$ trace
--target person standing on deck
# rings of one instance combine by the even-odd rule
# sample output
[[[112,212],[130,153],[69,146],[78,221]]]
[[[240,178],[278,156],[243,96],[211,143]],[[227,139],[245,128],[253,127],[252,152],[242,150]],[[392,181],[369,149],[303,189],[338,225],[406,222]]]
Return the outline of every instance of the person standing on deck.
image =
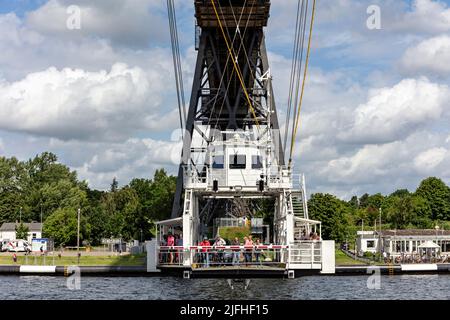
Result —
[[[261,249],[256,248],[261,245],[259,239],[256,239],[255,246],[255,259],[257,263],[259,263],[260,266],[261,264],[260,257],[261,253]]]
[[[208,254],[209,249],[204,247],[209,247],[211,246],[209,241],[207,237],[204,237],[203,241],[200,244],[200,245],[202,248],[202,260],[205,265],[206,268],[209,268],[209,252]]]
[[[224,239],[218,235],[214,244],[212,245],[215,247],[221,247],[226,245],[226,243]],[[223,249],[216,249],[217,255],[217,261],[219,265],[219,266],[223,263],[223,259],[224,253]]]
[[[250,234],[249,236],[245,241],[244,246],[246,247],[245,250],[245,260],[247,266],[248,262],[250,262],[251,264],[252,260],[253,244],[252,237]]]
[[[239,265],[240,259],[240,249],[238,248],[233,250],[233,259],[232,264],[235,265]],[[240,242],[238,238],[236,237],[235,237],[231,244],[233,245],[231,246],[240,246]]]
[[[175,245],[175,239],[171,232],[169,232],[167,239],[167,246],[172,247]],[[173,249],[170,248],[169,251],[169,263],[172,264],[174,259]]]
[[[178,263],[180,263],[180,265],[183,261],[184,260],[183,249],[177,248],[177,253]],[[183,247],[183,241],[182,234],[181,232],[178,236],[176,243],[176,246],[179,247]]]

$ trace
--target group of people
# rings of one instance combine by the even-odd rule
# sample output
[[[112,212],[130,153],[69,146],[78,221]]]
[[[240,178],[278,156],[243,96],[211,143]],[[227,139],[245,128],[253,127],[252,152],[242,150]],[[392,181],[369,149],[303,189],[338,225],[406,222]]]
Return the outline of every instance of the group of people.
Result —
[[[253,237],[251,235],[243,237],[243,244],[237,236],[230,242],[231,249],[220,248],[227,245],[226,241],[221,236],[217,236],[212,246],[208,238],[204,236],[203,240],[198,244],[201,248],[197,257],[197,262],[200,263],[207,268],[212,265],[216,266],[233,265],[240,265],[243,256],[243,261],[246,266],[255,262],[261,264],[261,257],[265,257],[264,252],[257,247],[261,245],[259,238],[253,241]],[[244,246],[243,250],[239,247]]]
[[[317,241],[321,240],[319,235],[318,234],[314,232],[310,232],[308,237],[306,230],[304,230],[300,239],[301,240],[317,240]]]
[[[405,253],[401,253],[401,254],[391,258],[391,255],[385,252],[383,252],[384,263],[392,263],[394,262],[398,264],[417,263],[445,263],[449,260],[449,256],[435,253],[428,255],[422,251],[422,254],[415,252],[409,254]]]
[[[173,249],[169,248],[169,249],[160,251],[160,263],[167,263],[171,264],[178,263],[182,263],[182,250],[178,249]],[[182,247],[183,243],[182,234],[173,234],[170,232],[166,235],[164,235],[162,240],[160,244],[163,247]]]

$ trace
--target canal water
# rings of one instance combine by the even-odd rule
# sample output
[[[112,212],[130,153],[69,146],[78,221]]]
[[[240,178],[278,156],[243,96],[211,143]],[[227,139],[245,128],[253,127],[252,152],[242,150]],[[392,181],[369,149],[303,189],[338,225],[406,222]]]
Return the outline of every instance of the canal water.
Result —
[[[399,275],[397,276],[381,276],[379,283],[379,288],[366,276],[315,276],[292,279],[255,279],[250,281],[246,290],[244,282],[234,282],[232,290],[227,280],[217,279],[194,279],[186,280],[178,278],[126,277],[81,277],[78,285],[74,286],[74,282],[63,277],[37,276],[0,276],[0,300],[33,299],[43,300],[62,299],[80,299],[84,300],[105,299],[123,300],[162,299],[188,300],[195,299],[253,299],[278,300],[313,299],[340,299],[344,300],[371,299],[450,299],[450,275]]]

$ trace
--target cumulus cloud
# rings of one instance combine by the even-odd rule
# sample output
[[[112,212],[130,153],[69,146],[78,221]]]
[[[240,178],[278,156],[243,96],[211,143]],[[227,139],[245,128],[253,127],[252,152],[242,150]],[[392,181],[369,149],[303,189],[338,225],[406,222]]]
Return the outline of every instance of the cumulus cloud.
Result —
[[[448,150],[442,147],[437,147],[422,152],[415,157],[414,162],[414,166],[420,171],[424,172],[428,172],[433,169],[437,167],[444,159],[448,151]]]
[[[145,47],[153,41],[157,43],[164,39],[167,33],[167,23],[161,15],[157,14],[158,10],[163,8],[163,1],[141,0],[98,0],[94,1],[82,0],[75,1],[69,0],[51,0],[36,10],[27,14],[26,19],[28,25],[34,29],[44,34],[55,35],[66,37],[74,38],[86,36],[91,37],[100,37],[111,41],[116,44],[135,47]],[[79,7],[81,14],[81,29],[77,30],[72,30],[67,28],[67,21],[70,16],[67,9],[74,4]]]
[[[354,122],[349,130],[340,133],[339,136],[342,140],[347,141],[371,143],[390,142],[404,138],[422,126],[433,121],[437,120],[443,115],[445,107],[449,100],[449,86],[433,83],[424,77],[419,79],[406,79],[391,87],[371,90],[368,101],[357,107],[354,113]]]
[[[109,186],[113,177],[117,177],[118,180],[126,183],[134,178],[150,178],[156,169],[164,168],[172,174],[176,174],[177,167],[182,145],[178,142],[169,142],[162,140],[132,138],[121,144],[102,144],[94,143],[88,145],[89,153],[85,156],[83,164],[76,168],[80,175],[92,185],[105,189]],[[59,148],[63,149],[72,148],[82,148],[82,146],[76,143],[58,142]]]
[[[352,194],[361,194],[367,192],[380,192],[389,193],[398,188],[408,187],[413,188],[417,186],[420,180],[430,175],[437,175],[445,180],[449,179],[449,169],[444,169],[450,165],[450,158],[447,150],[441,146],[446,137],[439,134],[431,134],[425,131],[419,131],[406,139],[382,144],[367,144],[346,154],[342,154],[324,163],[318,171],[315,183],[322,186],[314,190],[339,190],[337,194],[349,198]]]
[[[0,128],[13,131],[19,131],[63,139],[96,140],[106,140],[115,141],[125,139],[140,129],[149,129],[161,127],[161,119],[168,119],[173,120],[173,114],[170,118],[166,115],[157,116],[157,111],[161,101],[161,97],[158,93],[163,88],[159,80],[163,75],[145,73],[141,68],[131,68],[124,64],[115,64],[110,71],[88,72],[78,69],[62,69],[50,68],[44,71],[30,74],[25,78],[19,81],[11,83],[4,81],[0,83]]]
[[[418,32],[434,34],[450,31],[450,9],[445,2],[428,0],[414,0],[412,6],[412,10],[402,15],[392,26],[394,30],[396,29],[400,31],[410,32]]]
[[[175,175],[180,143],[169,140],[167,132],[178,126],[173,72],[164,1],[142,0],[110,0],[88,1],[51,0],[22,18],[13,13],[0,15],[0,136],[3,141],[3,154],[18,155],[22,160],[48,149],[54,152],[94,188],[107,189],[115,175],[123,185],[134,177],[150,177],[155,169],[163,167]],[[426,175],[437,175],[450,182],[449,130],[447,65],[439,67],[439,61],[448,61],[444,34],[450,30],[447,23],[448,7],[444,2],[425,0],[412,2],[393,0],[339,0],[335,1],[319,1],[313,40],[313,49],[302,111],[302,119],[295,157],[295,170],[306,173],[309,192],[331,192],[344,197],[370,192],[391,192],[398,188],[413,188]],[[296,2],[289,0],[273,1],[270,24],[266,36],[279,117],[283,125],[289,86],[290,58],[295,20]],[[193,8],[192,1],[178,1],[185,84],[188,91],[191,83],[196,54],[192,46]],[[366,8],[373,3],[381,6],[382,30],[368,30],[366,26]],[[70,31],[66,28],[67,6],[77,4],[82,12],[82,29]],[[424,36],[444,40],[426,43]],[[400,60],[401,69],[392,68]],[[402,70],[410,78],[402,80]],[[410,59],[417,54],[421,59]],[[418,76],[426,75],[430,80]]]
[[[420,73],[433,76],[434,75],[438,75],[445,76],[450,74],[450,36],[446,35],[440,35],[442,36],[435,37],[422,41],[416,45],[407,49],[401,60],[401,66],[404,71],[409,74],[416,74]]]

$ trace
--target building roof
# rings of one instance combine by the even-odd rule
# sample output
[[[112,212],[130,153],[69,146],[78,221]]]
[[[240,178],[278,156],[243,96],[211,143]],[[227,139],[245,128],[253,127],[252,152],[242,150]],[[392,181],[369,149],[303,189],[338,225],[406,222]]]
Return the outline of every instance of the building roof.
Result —
[[[403,230],[385,230],[381,231],[381,236],[385,237],[394,236],[437,236],[435,235],[442,236],[450,236],[450,230],[446,230],[424,229],[405,229]]]
[[[0,226],[0,231],[14,231],[16,230],[16,226],[18,226],[21,224],[19,223],[3,223],[1,227]],[[41,223],[31,222],[33,223],[24,223],[23,222],[24,226],[28,227],[28,228],[30,232],[37,231],[41,231],[42,225]]]
[[[417,247],[419,248],[440,248],[442,247],[437,244],[429,240],[427,241],[422,244]]]

